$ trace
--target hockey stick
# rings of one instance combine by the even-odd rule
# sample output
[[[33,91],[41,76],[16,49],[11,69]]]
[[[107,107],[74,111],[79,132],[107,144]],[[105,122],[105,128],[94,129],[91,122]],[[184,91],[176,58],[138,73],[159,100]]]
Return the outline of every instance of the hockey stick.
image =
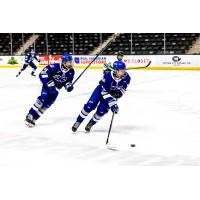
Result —
[[[109,142],[109,138],[112,126],[114,118],[115,113],[113,112],[110,124],[107,138],[106,142],[106,146]]]
[[[114,118],[115,114],[114,112],[113,112],[110,124],[108,133],[106,143],[106,145],[109,150],[118,151],[119,150],[118,147],[115,146],[110,144],[109,142],[109,138],[111,131]],[[135,144],[131,144],[130,147],[136,147],[136,145]]]
[[[91,65],[99,56],[101,54],[102,54],[103,51],[115,40],[118,35],[119,37],[119,34],[115,34],[115,35],[111,41],[103,48],[100,50],[101,51],[97,53],[96,56],[88,65],[76,79],[72,84],[73,85],[76,83],[83,74]]]
[[[109,139],[111,131],[114,118],[115,114],[114,112],[113,112],[110,124],[108,133],[106,143],[107,148],[111,150],[117,151],[117,149],[114,145],[113,147],[109,142]]]
[[[127,68],[127,70],[131,70],[136,69],[146,68],[150,66],[151,62],[150,60],[149,62],[146,66],[136,67]]]

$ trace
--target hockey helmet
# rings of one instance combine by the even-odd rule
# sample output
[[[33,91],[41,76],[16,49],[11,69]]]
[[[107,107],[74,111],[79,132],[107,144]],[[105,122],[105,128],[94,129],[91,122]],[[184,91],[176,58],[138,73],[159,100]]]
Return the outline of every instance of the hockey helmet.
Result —
[[[122,60],[124,55],[123,51],[119,51],[117,54],[117,58],[120,62]]]
[[[65,54],[61,56],[61,62],[62,60],[61,65],[61,69],[66,72],[70,70],[69,69],[73,67],[73,59],[71,55],[69,54]]]
[[[126,68],[126,64],[122,61],[115,61],[113,64],[113,66],[114,70],[118,71],[121,70],[125,70]]]

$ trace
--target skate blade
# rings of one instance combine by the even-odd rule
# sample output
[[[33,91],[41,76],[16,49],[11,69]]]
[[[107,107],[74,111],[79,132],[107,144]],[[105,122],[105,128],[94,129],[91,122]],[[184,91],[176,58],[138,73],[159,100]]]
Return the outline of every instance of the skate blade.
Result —
[[[35,125],[31,124],[25,120],[24,123],[25,121],[26,126],[30,128],[35,127],[33,126]]]
[[[77,131],[71,131],[72,134],[75,135],[77,134]]]
[[[90,134],[90,131],[86,131],[85,129],[85,134]]]

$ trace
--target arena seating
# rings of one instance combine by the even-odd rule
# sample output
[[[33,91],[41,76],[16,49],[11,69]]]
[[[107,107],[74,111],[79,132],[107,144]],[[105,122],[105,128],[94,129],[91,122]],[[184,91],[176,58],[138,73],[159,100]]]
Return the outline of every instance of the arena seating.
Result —
[[[113,34],[102,34],[102,41],[99,33],[76,33],[78,34],[74,34],[75,44],[75,54],[85,55],[91,52],[101,44],[101,42],[104,42],[107,38],[111,36]]]
[[[196,40],[199,36],[200,34],[198,33],[167,33],[166,36],[166,54],[185,54],[192,46]]]
[[[11,45],[10,41],[11,42],[10,38],[10,34],[8,33],[1,33],[0,36],[0,55],[10,55],[11,51]]]
[[[103,42],[111,36],[113,34],[102,34],[102,41],[99,33],[73,33],[75,34],[67,33],[48,33],[47,35],[45,34],[38,34],[39,36],[35,43],[36,51],[39,55],[42,55],[47,54],[46,43],[46,36],[48,39],[48,54],[55,55],[61,55],[65,53],[73,53],[76,55],[87,55],[97,47]],[[32,47],[31,47],[26,51],[30,51],[30,48],[34,48]],[[73,35],[74,37],[74,44],[73,41]],[[74,47],[74,53],[73,50],[73,45]]]
[[[13,53],[17,51],[21,46],[22,44],[26,42],[26,40],[33,34],[31,33],[22,33],[24,34],[20,33],[12,33],[12,37],[13,49]]]
[[[0,33],[0,55],[11,55],[11,37],[10,33]],[[33,33],[24,33],[22,36],[22,33],[12,33],[12,50],[13,54],[23,43],[22,40],[26,41],[32,34]],[[23,36],[23,39],[22,38]]]
[[[165,38],[166,51],[164,53],[164,34],[162,33],[132,33],[132,37],[130,33],[123,33],[125,34],[120,34],[120,35],[108,48],[104,53],[106,55],[112,55],[114,51],[115,55],[118,51],[124,51],[125,54],[134,55],[157,54],[155,55],[164,54],[185,54],[188,49],[189,49],[199,36],[200,34],[198,33],[166,33]],[[132,48],[131,45],[131,38],[132,40]]]
[[[67,34],[63,34],[51,33],[47,34],[43,33],[44,34],[38,34],[39,36],[35,43],[36,52],[40,55],[50,54],[53,55],[59,55],[65,53],[63,52],[69,53],[73,53],[72,50],[72,45],[71,34],[65,33]],[[46,47],[48,44],[48,50]],[[48,43],[47,41],[46,39],[48,39]]]
[[[196,40],[200,35],[199,33],[165,33],[165,46],[166,48],[164,52],[164,33],[123,33],[113,41],[103,53],[105,55],[111,55],[115,54],[119,51],[123,51],[127,55],[151,55],[174,54],[185,54],[192,46]],[[109,38],[113,33],[73,33],[47,33],[49,34],[41,33],[35,33],[39,36],[35,43],[36,54],[43,55],[49,54],[54,55],[60,55],[65,53],[69,53],[77,55],[87,55],[94,51],[98,46]],[[10,55],[11,51],[11,41],[9,33],[0,33],[0,55]],[[12,33],[12,42],[13,54],[22,44],[22,33]],[[26,33],[28,34],[23,34],[24,38],[23,37],[24,42],[34,33]],[[30,46],[25,52],[31,51],[29,50],[34,46]],[[74,36],[74,42],[72,41]],[[48,39],[48,43],[47,43],[46,39]]]

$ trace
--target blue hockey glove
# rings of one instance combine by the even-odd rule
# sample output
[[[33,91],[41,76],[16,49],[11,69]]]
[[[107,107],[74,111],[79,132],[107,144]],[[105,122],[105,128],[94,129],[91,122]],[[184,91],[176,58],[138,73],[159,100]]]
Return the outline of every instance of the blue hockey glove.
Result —
[[[47,84],[48,89],[49,93],[53,95],[57,93],[57,92],[54,81],[50,80]]]
[[[113,113],[117,114],[119,110],[119,108],[117,104],[116,100],[112,99],[108,104],[110,108]]]
[[[118,113],[119,109],[118,105],[117,104],[113,104],[115,105],[111,106],[111,111],[116,114]]]
[[[65,90],[66,88],[67,92],[71,92],[74,88],[72,84],[73,83],[67,83],[65,86]]]

